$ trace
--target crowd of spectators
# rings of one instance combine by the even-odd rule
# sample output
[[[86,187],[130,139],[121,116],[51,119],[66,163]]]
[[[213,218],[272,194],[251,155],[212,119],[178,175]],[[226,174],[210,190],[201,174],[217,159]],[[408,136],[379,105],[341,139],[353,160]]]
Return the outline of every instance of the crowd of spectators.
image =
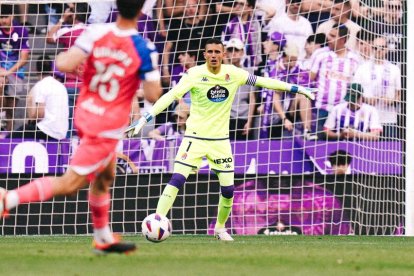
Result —
[[[237,140],[264,138],[278,139],[300,134],[306,140],[323,139],[373,140],[399,138],[403,137],[404,96],[406,64],[406,20],[404,12],[406,0],[238,0],[232,1],[198,0],[147,0],[137,25],[140,33],[155,44],[160,54],[160,69],[165,92],[175,85],[186,70],[203,62],[202,52],[205,41],[213,37],[221,38],[228,54],[225,62],[245,69],[258,75],[270,76],[283,81],[319,88],[313,104],[303,97],[269,91],[241,87],[232,109],[230,127],[230,138]],[[48,51],[54,54],[71,46],[88,24],[113,22],[118,15],[113,1],[88,1],[84,3],[12,5],[0,3],[0,120],[3,133],[12,133],[30,131],[37,130],[36,123],[41,126],[42,117],[29,114],[40,102],[34,101],[31,87],[35,84],[28,69],[30,62]],[[51,63],[49,75],[62,82],[68,96],[68,125],[67,138],[75,136],[72,121],[74,108],[82,79],[82,67],[72,74],[64,75],[56,71]],[[158,116],[155,124],[143,133],[159,140],[162,135],[158,127],[169,121],[178,134],[183,126],[177,127],[177,116],[182,115],[182,106],[191,106],[191,99],[187,94],[180,103],[176,102],[164,116]],[[46,40],[48,46],[36,50],[31,43],[40,39]],[[136,114],[142,111],[148,103],[137,101],[133,109]],[[16,112],[19,101],[28,107],[22,108],[27,114]],[[44,93],[46,97],[54,97],[53,93]],[[55,135],[54,139],[63,139],[62,135]],[[53,105],[53,101],[43,99]]]

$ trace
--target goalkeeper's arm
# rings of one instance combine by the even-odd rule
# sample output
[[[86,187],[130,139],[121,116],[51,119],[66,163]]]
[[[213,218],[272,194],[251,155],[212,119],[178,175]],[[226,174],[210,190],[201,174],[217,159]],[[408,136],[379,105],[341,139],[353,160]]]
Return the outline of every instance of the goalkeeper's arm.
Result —
[[[160,98],[156,102],[149,112],[144,113],[142,117],[138,120],[132,123],[125,131],[128,137],[131,137],[137,135],[144,125],[152,120],[154,116],[158,115],[160,113],[164,110],[175,100],[181,99],[183,95],[191,89],[190,83],[184,76],[177,85],[167,93]]]
[[[293,93],[297,93],[301,94],[310,99],[313,100],[315,99],[315,95],[316,89],[312,89],[308,88],[298,85],[292,84],[274,79],[270,78],[257,76],[253,75],[249,75],[246,84],[260,87],[274,90],[283,91],[287,91]]]

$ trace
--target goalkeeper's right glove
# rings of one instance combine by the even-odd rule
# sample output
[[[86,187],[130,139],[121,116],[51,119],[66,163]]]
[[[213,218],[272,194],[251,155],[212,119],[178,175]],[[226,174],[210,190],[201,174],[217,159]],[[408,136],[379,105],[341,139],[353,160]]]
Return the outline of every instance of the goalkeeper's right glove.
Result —
[[[151,113],[145,112],[142,117],[138,120],[132,123],[131,125],[126,128],[125,132],[128,138],[130,138],[137,135],[140,131],[145,125],[147,123],[151,121],[153,117],[153,116]]]

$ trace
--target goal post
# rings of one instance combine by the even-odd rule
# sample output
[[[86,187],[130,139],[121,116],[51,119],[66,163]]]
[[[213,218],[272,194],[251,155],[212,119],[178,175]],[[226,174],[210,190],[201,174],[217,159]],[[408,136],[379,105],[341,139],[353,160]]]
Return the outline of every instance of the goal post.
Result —
[[[407,108],[407,117],[406,156],[406,228],[406,236],[414,236],[414,153],[414,147],[413,143],[410,143],[414,137],[414,129],[410,125],[412,124],[414,117],[414,109],[411,108]],[[414,61],[414,52],[408,49],[413,49],[414,45],[414,36],[413,32],[407,32],[407,106],[410,107],[414,106],[414,96],[408,91],[413,91],[414,87]],[[414,26],[414,3],[411,1],[407,1],[407,30]]]
[[[383,0],[391,6],[368,6],[372,1],[351,1],[351,15],[366,31],[357,34],[355,25],[338,24],[348,26],[350,51],[344,59],[337,43],[325,43],[316,33],[325,33],[325,39],[332,39],[331,26],[328,21],[335,15],[341,17],[348,13],[347,6],[337,9],[332,1],[316,1],[318,5],[309,5],[310,1],[259,1],[249,16],[243,17],[250,1],[239,0],[213,1],[176,0],[177,6],[167,7],[166,1],[146,0],[147,9],[137,24],[139,32],[147,39],[152,40],[160,53],[159,68],[166,93],[190,67],[202,63],[204,42],[213,37],[224,40],[227,63],[238,61],[238,65],[255,74],[319,88],[315,107],[297,97],[257,88],[243,87],[237,93],[231,123],[238,136],[231,140],[235,170],[235,195],[233,212],[226,226],[235,234],[246,235],[260,234],[269,235],[414,235],[414,144],[414,130],[411,126],[414,119],[414,65],[414,34],[408,30],[414,26],[414,2],[406,0]],[[191,115],[191,98],[188,94],[183,100],[171,106],[144,129],[140,137],[122,140],[117,149],[117,172],[112,191],[112,227],[116,232],[139,233],[142,218],[155,211],[157,201],[173,172],[175,155],[183,137],[183,129],[178,127],[180,120]],[[0,130],[0,187],[14,189],[43,174],[58,176],[65,172],[79,141],[75,133],[70,132],[66,138],[53,143],[25,138],[9,139],[7,129]],[[86,191],[82,189],[76,197],[57,197],[50,202],[21,205],[9,218],[0,222],[0,233],[12,235],[25,234],[91,234],[91,228]],[[203,159],[199,170],[188,179],[169,214],[175,234],[209,234],[214,226],[220,192],[218,178],[209,170],[208,160]],[[343,104],[348,84],[357,79],[363,83],[365,102],[371,97],[381,121],[385,113],[392,113],[396,136],[363,139],[327,138],[323,135],[327,127],[339,132],[348,130],[369,131],[367,125],[379,127],[368,119],[377,115],[357,115],[353,109],[343,119],[340,113],[327,124],[318,125],[319,116],[326,117],[335,105]],[[53,27],[52,10],[45,8],[45,4],[67,4],[65,0],[3,0],[0,4],[14,4],[17,18],[17,5],[29,4],[24,15],[32,30],[28,37],[31,55],[24,69],[24,82],[28,93],[37,80],[36,59],[46,54],[52,58],[65,48],[64,43],[47,43],[47,31]],[[398,33],[386,37],[384,16],[396,16],[406,25],[390,30]],[[136,118],[152,105],[141,99],[134,103],[130,118]],[[249,136],[242,134],[250,107],[254,109]],[[0,51],[5,52],[14,38],[3,38],[0,33]],[[398,98],[386,108],[376,102],[383,96]],[[21,103],[15,107],[21,117],[19,123],[24,123],[27,107]],[[297,7],[288,12],[298,13],[301,25],[295,25],[295,14],[286,15],[286,5]],[[5,110],[10,107],[0,106],[0,122],[10,121]],[[89,4],[111,4],[112,0],[91,0]],[[71,76],[79,84],[79,76],[58,75],[66,83]],[[385,49],[394,51],[387,56],[376,53]],[[71,29],[73,22],[63,22],[62,28]],[[374,40],[378,31],[386,41]],[[386,117],[381,126],[390,125],[390,116]],[[57,10],[54,20],[58,23],[62,13]],[[108,21],[117,13],[108,10]],[[209,82],[209,77],[202,77],[199,82]],[[28,99],[27,95],[20,95],[21,102]],[[70,3],[85,3],[85,0],[75,0]],[[0,54],[0,66],[6,61]],[[10,83],[11,89],[17,89],[16,83]],[[401,88],[401,98],[394,96]],[[4,39],[12,39],[7,43],[1,44]],[[29,132],[15,129],[16,133]],[[376,95],[377,90],[386,95]],[[162,14],[162,22],[156,18]],[[185,21],[194,17],[194,22]]]

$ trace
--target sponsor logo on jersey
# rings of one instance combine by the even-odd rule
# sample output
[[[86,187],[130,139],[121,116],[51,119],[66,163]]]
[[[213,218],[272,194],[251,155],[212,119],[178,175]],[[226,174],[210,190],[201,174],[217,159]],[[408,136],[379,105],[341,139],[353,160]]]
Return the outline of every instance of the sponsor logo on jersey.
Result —
[[[208,81],[207,77],[203,77],[201,81],[204,82],[208,82],[209,80]]]
[[[233,161],[232,157],[228,157],[230,158],[221,158],[213,160],[214,163],[216,164],[220,164],[231,163]],[[229,165],[230,167],[230,164],[226,164]]]
[[[229,96],[229,91],[225,87],[218,85],[217,85],[213,87],[207,92],[207,96],[210,101],[215,102],[222,102],[226,100]]]

